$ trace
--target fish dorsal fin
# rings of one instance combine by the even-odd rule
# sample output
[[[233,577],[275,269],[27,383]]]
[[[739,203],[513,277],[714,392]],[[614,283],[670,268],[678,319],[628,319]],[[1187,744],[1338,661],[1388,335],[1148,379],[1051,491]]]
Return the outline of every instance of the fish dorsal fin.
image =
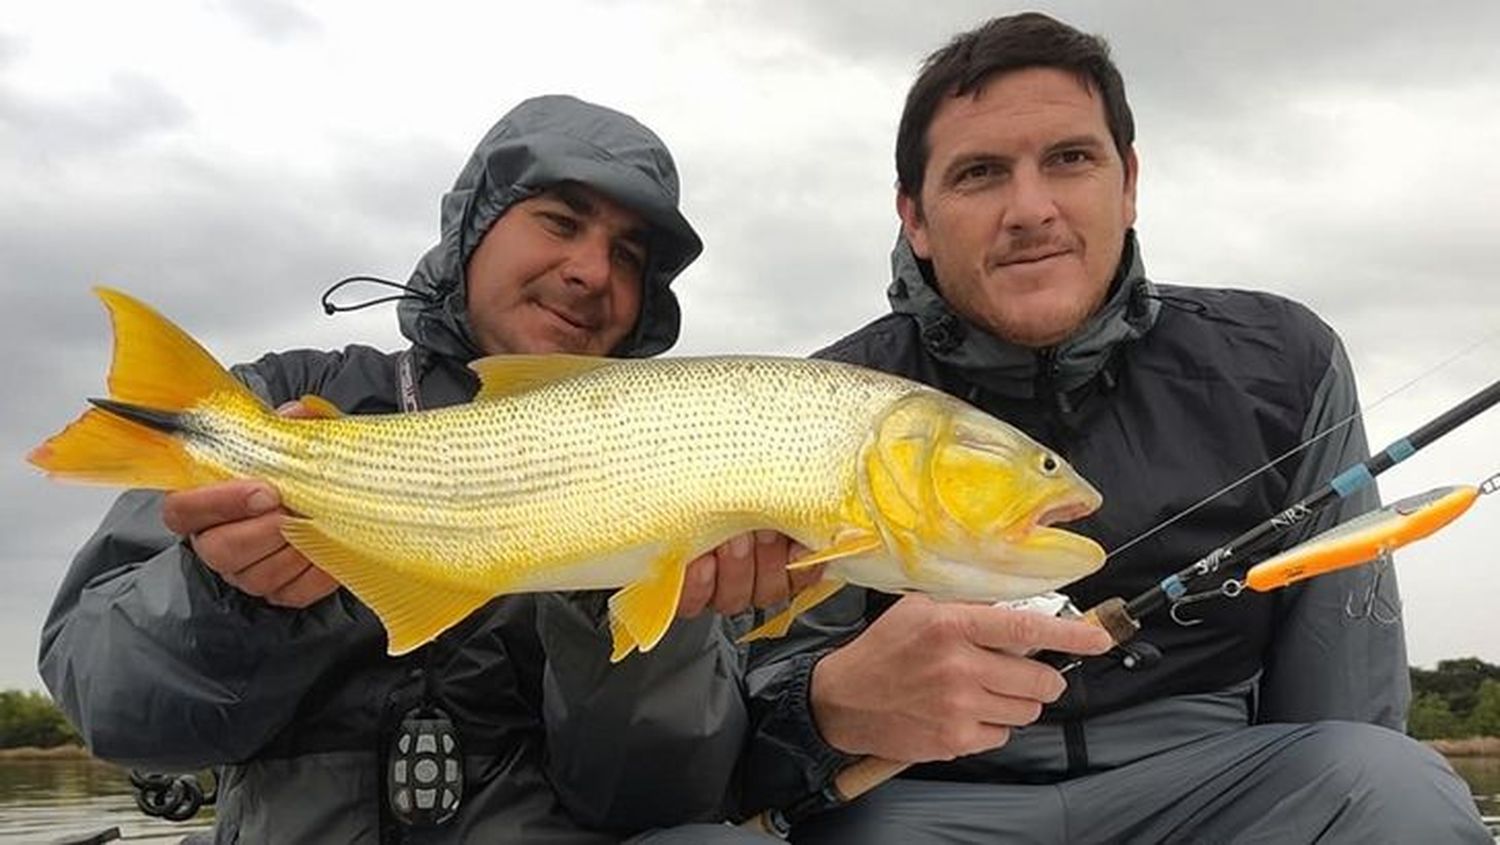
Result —
[[[481,386],[475,400],[496,399],[519,394],[555,382],[594,371],[617,363],[609,358],[564,354],[546,354],[542,355],[496,355],[475,360],[468,365],[480,376]]]

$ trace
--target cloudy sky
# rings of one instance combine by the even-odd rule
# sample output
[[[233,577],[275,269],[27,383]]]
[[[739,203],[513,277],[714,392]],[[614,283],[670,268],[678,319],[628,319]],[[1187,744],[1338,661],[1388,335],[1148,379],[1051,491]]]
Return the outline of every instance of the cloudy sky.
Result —
[[[289,346],[400,345],[391,309],[325,318],[317,297],[330,282],[357,272],[402,279],[436,235],[439,198],[486,127],[524,96],[564,91],[632,112],[667,139],[682,171],[686,209],[707,242],[707,254],[678,281],[687,321],[678,353],[806,353],[880,314],[894,232],[892,142],[902,99],[919,59],[956,31],[1013,8],[995,2],[603,2],[382,4],[261,0],[57,2],[10,5],[0,22],[0,338],[6,395],[0,428],[0,687],[34,687],[37,631],[71,554],[97,522],[113,493],[50,483],[23,463],[24,452],[76,415],[85,396],[101,395],[110,335],[90,285],[117,285],[159,306],[228,362]],[[1141,235],[1148,268],[1157,280],[1270,289],[1308,302],[1346,338],[1369,409],[1367,426],[1379,446],[1500,376],[1500,48],[1500,5],[1491,0],[1325,4],[1276,0],[1251,4],[1093,1],[1037,6],[1109,38],[1128,83],[1139,129]],[[1500,495],[1401,558],[1411,658],[1419,665],[1470,654],[1500,663]],[[1500,470],[1500,411],[1494,411],[1382,478],[1387,499],[1450,483],[1474,483]]]

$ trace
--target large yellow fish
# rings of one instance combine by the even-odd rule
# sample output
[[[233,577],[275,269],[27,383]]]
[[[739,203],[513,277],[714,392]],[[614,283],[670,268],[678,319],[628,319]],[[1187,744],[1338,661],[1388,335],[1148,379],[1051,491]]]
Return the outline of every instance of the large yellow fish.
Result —
[[[823,578],[750,636],[780,635],[795,616],[850,582],[882,590],[986,601],[1023,597],[1058,587],[1098,569],[1105,555],[1095,542],[1047,525],[1083,516],[1100,505],[1100,495],[1059,457],[1008,425],[932,388],[859,367],[817,360],[741,357],[624,360],[567,356],[498,356],[474,362],[483,386],[470,404],[406,414],[343,417],[325,401],[307,397],[320,419],[279,417],[178,327],[118,290],[98,289],[112,317],[116,338],[107,399],[30,454],[29,461],[58,478],[174,491],[228,478],[257,478],[273,484],[295,516],[284,528],[287,541],[371,608],[387,628],[389,653],[402,654],[427,642],[500,593],[621,587],[609,601],[615,660],[657,644],[674,616],[687,563],[737,534],[757,528],[781,531],[813,551],[795,566],[826,563]]]

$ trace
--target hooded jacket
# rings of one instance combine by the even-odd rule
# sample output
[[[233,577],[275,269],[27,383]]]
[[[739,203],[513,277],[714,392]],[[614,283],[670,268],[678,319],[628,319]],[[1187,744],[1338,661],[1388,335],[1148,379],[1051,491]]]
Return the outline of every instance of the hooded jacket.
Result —
[[[279,609],[228,586],[161,524],[161,495],[133,490],[120,498],[73,562],[44,627],[40,658],[41,676],[94,755],[154,771],[222,766],[215,832],[217,842],[610,842],[619,833],[719,816],[746,722],[736,681],[738,654],[710,617],[675,624],[657,649],[612,667],[601,594],[507,596],[495,600],[424,648],[396,659],[385,654],[385,634],[373,614],[342,590],[304,610]],[[402,331],[411,340],[412,384],[404,386],[398,373],[403,356],[356,345],[337,352],[299,351],[268,355],[234,371],[273,407],[310,392],[351,414],[401,411],[405,389],[426,409],[468,401],[478,384],[465,365],[479,353],[465,315],[463,267],[483,233],[511,204],[561,180],[584,182],[641,213],[651,225],[642,316],[617,355],[655,355],[676,341],[680,313],[668,284],[701,251],[701,242],[677,210],[678,186],[672,158],[656,135],[623,114],[567,97],[543,97],[521,103],[484,137],[442,203],[441,240],[418,264],[399,312]],[[461,743],[466,786],[457,816],[441,827],[409,828],[395,821],[385,798],[386,757],[400,716],[421,701],[450,714]]]
[[[1055,449],[1102,491],[1100,511],[1070,526],[1118,552],[1095,574],[1063,589],[1083,609],[1114,595],[1129,599],[1322,486],[1337,472],[1368,456],[1351,375],[1343,348],[1332,330],[1301,305],[1266,293],[1158,285],[1147,279],[1133,231],[1105,302],[1075,334],[1054,348],[1034,350],[1003,343],[955,314],[932,283],[930,265],[917,259],[903,237],[894,250],[889,313],[818,354],[920,380],[975,404]],[[1130,670],[1114,659],[1091,659],[1069,674],[1068,693],[1000,749],[945,763],[913,767],[906,776],[963,781],[1052,782],[1129,763],[1199,737],[1255,722],[1345,719],[1401,727],[1409,695],[1402,626],[1379,622],[1400,605],[1392,572],[1379,581],[1380,614],[1348,613],[1373,589],[1369,567],[1320,577],[1277,592],[1194,604],[1195,626],[1178,625],[1165,612],[1147,617],[1136,640],[1157,647],[1162,657]],[[821,788],[848,759],[823,741],[809,712],[810,675],[818,658],[854,636],[894,601],[894,597],[848,588],[804,616],[789,637],[752,652],[749,681],[754,735],[746,766],[749,807],[780,806]],[[1369,488],[1326,510],[1282,540],[1285,547],[1378,504]],[[1329,428],[1333,433],[1239,487],[1224,488]],[[1124,544],[1222,490],[1203,506],[1126,549]]]

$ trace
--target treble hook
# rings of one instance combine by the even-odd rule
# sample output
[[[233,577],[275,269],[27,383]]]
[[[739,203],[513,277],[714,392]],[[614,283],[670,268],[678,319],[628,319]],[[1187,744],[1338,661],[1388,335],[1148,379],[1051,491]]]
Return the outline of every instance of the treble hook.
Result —
[[[1387,597],[1380,594],[1380,587],[1384,577],[1393,564],[1391,552],[1387,549],[1381,551],[1373,565],[1373,574],[1370,585],[1361,603],[1362,607],[1355,609],[1355,591],[1352,587],[1346,598],[1345,609],[1346,616],[1351,619],[1361,619],[1370,618],[1383,625],[1393,625],[1400,621],[1400,609]]]
[[[1184,595],[1173,601],[1169,607],[1169,614],[1176,623],[1185,627],[1191,627],[1202,623],[1203,619],[1187,618],[1183,617],[1180,612],[1183,605],[1219,598],[1236,598],[1245,588],[1245,582],[1231,578],[1224,581],[1219,587],[1202,592]]]

